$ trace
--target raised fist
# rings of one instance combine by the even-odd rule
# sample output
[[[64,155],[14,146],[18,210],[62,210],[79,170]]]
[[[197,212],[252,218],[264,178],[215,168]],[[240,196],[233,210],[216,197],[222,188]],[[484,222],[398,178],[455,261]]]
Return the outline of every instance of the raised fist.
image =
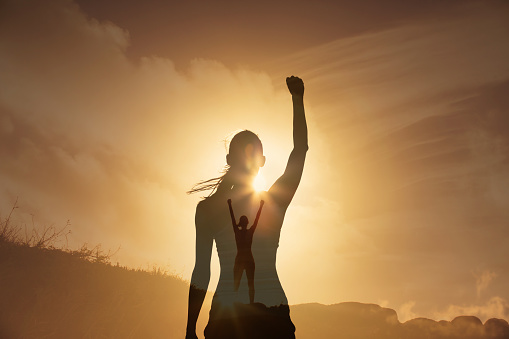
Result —
[[[304,93],[304,85],[302,79],[299,78],[292,75],[291,77],[287,77],[286,80],[287,85],[289,90],[292,95],[300,96],[302,97]]]

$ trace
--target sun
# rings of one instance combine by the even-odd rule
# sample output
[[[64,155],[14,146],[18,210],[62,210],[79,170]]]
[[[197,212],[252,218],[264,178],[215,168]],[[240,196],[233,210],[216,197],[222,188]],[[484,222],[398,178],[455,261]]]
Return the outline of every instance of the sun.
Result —
[[[266,180],[264,176],[260,171],[255,178],[253,182],[253,186],[256,191],[262,191],[266,189]]]

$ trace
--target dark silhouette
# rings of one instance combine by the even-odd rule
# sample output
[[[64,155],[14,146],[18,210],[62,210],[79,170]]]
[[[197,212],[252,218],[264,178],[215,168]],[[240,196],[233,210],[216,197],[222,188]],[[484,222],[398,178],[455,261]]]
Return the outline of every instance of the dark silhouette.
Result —
[[[247,226],[249,222],[247,217],[245,215],[241,216],[238,225],[236,222],[231,199],[227,199],[228,204],[237,247],[237,253],[234,266],[234,291],[238,292],[243,271],[245,270],[248,281],[250,305],[254,303],[254,296],[255,292],[254,287],[255,262],[252,253],[251,249],[253,237],[255,231],[260,217],[264,202],[262,199],[254,223],[248,230]]]
[[[213,299],[205,334],[205,338],[295,338],[295,328],[290,318],[288,302],[276,272],[276,257],[280,233],[286,211],[300,183],[308,147],[307,128],[303,103],[304,85],[301,79],[293,76],[286,79],[293,103],[293,148],[283,175],[265,192],[256,192],[251,184],[265,162],[262,144],[256,133],[246,130],[238,133],[232,138],[226,158],[227,168],[223,176],[198,183],[189,193],[212,190],[211,194],[198,204],[195,217],[196,233],[196,261],[191,280],[186,338],[196,338],[196,322],[210,281],[210,264],[213,242],[215,241],[221,268],[219,280]],[[248,222],[246,215],[252,215],[258,210],[255,226],[261,213],[260,200],[264,202],[262,221],[256,229],[256,238],[253,235],[255,228],[246,229]],[[232,208],[229,216],[223,202],[228,199],[235,201],[235,210],[242,216],[238,226],[235,222]],[[248,284],[241,284],[242,273],[245,268]],[[232,233],[229,225],[233,220],[234,228],[239,226],[243,228]],[[256,276],[253,274],[256,261]]]

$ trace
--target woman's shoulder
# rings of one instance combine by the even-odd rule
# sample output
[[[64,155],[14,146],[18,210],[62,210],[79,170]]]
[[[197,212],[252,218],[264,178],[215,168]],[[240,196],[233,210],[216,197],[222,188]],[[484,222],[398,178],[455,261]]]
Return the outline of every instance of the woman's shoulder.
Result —
[[[223,199],[218,196],[209,196],[198,203],[196,210],[195,221],[197,229],[205,230],[213,234],[226,224],[225,221],[226,216],[228,216],[228,209],[227,200]]]
[[[219,208],[224,204],[225,207],[227,207],[227,199],[222,197],[216,193],[206,197],[198,203],[197,208],[197,213],[200,212],[206,212],[207,214],[211,212],[215,211]]]

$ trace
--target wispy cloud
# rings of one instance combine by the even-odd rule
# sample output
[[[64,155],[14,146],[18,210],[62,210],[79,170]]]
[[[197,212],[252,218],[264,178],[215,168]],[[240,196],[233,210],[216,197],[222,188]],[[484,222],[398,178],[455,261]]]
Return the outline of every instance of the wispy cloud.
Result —
[[[411,319],[415,319],[418,315],[412,311],[417,302],[413,301],[409,301],[407,302],[402,304],[397,311],[399,320],[403,322],[407,321]]]
[[[263,137],[274,130],[287,131],[291,142],[291,115],[280,113],[292,104],[287,93],[275,90],[268,75],[240,68],[231,69],[216,61],[196,59],[184,71],[177,71],[171,60],[155,57],[143,58],[136,63],[129,60],[125,53],[129,45],[129,33],[118,26],[86,17],[72,1],[53,0],[44,4],[10,1],[2,5],[2,19],[0,61],[0,151],[1,209],[7,209],[19,195],[20,211],[35,215],[38,223],[51,224],[71,219],[75,242],[101,243],[106,247],[123,246],[116,259],[134,265],[143,265],[148,262],[170,263],[178,270],[184,269],[186,277],[192,268],[194,199],[184,194],[197,181],[217,174],[224,164],[224,150],[221,140],[232,131],[241,128],[252,128]],[[270,160],[279,158],[268,150],[270,172]],[[268,120],[272,125],[268,129],[263,126]]]
[[[474,273],[474,277],[476,278],[476,290],[478,299],[481,295],[481,292],[487,289],[488,285],[489,286],[493,279],[495,279],[498,275],[498,274],[492,271],[488,270],[485,270],[479,273]]]

